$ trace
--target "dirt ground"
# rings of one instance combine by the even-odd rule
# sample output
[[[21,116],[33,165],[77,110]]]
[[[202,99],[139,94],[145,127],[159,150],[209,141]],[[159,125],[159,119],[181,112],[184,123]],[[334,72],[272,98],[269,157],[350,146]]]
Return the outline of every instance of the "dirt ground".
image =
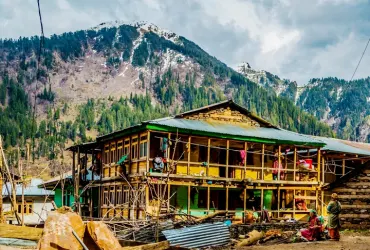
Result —
[[[325,241],[313,242],[301,243],[285,244],[266,246],[257,246],[238,248],[238,250],[296,250],[300,249],[305,250],[370,250],[370,231],[366,232],[360,232],[362,233],[354,232],[343,232],[341,235],[341,239],[339,242],[331,241]]]

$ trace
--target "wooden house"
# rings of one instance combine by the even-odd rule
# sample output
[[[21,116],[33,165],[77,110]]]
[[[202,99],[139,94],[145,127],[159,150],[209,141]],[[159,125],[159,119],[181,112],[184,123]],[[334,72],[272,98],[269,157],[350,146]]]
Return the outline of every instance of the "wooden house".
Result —
[[[91,185],[91,192],[99,195],[98,203],[90,206],[99,208],[98,217],[139,219],[149,215],[175,210],[186,215],[203,216],[218,211],[227,211],[235,213],[236,217],[242,217],[249,211],[267,210],[275,217],[288,217],[303,218],[309,211],[300,207],[294,202],[303,200],[308,209],[321,209],[319,202],[322,197],[321,187],[323,183],[321,148],[327,145],[319,139],[280,129],[230,100],[180,114],[176,116],[149,121],[97,138],[96,142],[71,147],[74,157],[73,172],[77,183],[82,180],[88,159],[92,160],[93,171],[102,176]],[[83,213],[93,216],[93,212],[88,210]]]

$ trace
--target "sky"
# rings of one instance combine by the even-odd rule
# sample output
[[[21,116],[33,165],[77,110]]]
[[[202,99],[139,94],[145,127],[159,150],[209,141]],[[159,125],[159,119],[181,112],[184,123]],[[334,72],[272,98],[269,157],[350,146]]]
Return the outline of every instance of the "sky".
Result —
[[[65,32],[91,28],[101,23],[119,20],[125,22],[147,21],[165,29],[170,30],[193,41],[210,54],[234,68],[242,62],[248,62],[252,68],[266,70],[282,78],[296,81],[300,85],[307,83],[309,79],[332,76],[349,80],[353,73],[370,36],[370,0],[222,0],[40,0],[44,26],[45,35],[58,34]],[[0,38],[14,38],[41,34],[36,0],[0,0]],[[366,77],[370,75],[370,44],[368,49],[354,78]]]

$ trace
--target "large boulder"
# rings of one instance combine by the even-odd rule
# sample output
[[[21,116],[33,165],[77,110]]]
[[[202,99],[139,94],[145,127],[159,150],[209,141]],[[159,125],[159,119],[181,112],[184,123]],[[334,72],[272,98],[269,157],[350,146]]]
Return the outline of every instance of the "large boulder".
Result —
[[[121,246],[118,240],[114,235],[113,233],[104,222],[96,221],[91,221],[87,223],[87,229],[89,234],[100,250],[112,250],[121,249]]]
[[[41,250],[56,250],[54,249],[63,250],[81,250],[84,248],[82,246],[73,234],[72,231],[76,231],[75,232],[82,241],[84,234],[85,230],[85,226],[80,216],[72,211],[69,207],[62,207],[56,211],[50,212],[47,219],[45,223],[44,230],[41,239],[40,238],[38,249]]]

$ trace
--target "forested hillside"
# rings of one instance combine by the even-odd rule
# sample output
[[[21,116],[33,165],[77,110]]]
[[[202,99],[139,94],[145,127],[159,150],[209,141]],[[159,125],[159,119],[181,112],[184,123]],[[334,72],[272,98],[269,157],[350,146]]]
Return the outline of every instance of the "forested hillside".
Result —
[[[252,81],[269,91],[276,94],[281,97],[285,97],[293,101],[297,106],[313,115],[330,126],[337,134],[341,138],[359,141],[370,141],[370,77],[363,79],[357,79],[350,82],[345,80],[334,77],[321,78],[313,78],[308,83],[303,86],[298,86],[296,82],[281,79],[277,76],[263,70],[259,71],[254,70],[246,63],[239,66],[238,71]]]
[[[25,142],[31,143],[34,136],[33,154],[35,158],[46,157],[54,160],[68,144],[91,140],[94,135],[107,133],[124,128],[142,121],[170,115],[230,98],[271,122],[283,128],[302,133],[327,136],[334,136],[332,130],[313,116],[302,111],[288,98],[277,95],[263,88],[208,54],[198,46],[185,38],[172,33],[163,31],[153,25],[142,24],[109,26],[103,24],[98,27],[90,30],[67,33],[46,38],[39,68],[37,61],[39,37],[23,38],[15,40],[0,40],[0,117],[0,131],[10,156],[15,146],[19,145],[23,154]],[[33,113],[36,104],[35,120]]]

